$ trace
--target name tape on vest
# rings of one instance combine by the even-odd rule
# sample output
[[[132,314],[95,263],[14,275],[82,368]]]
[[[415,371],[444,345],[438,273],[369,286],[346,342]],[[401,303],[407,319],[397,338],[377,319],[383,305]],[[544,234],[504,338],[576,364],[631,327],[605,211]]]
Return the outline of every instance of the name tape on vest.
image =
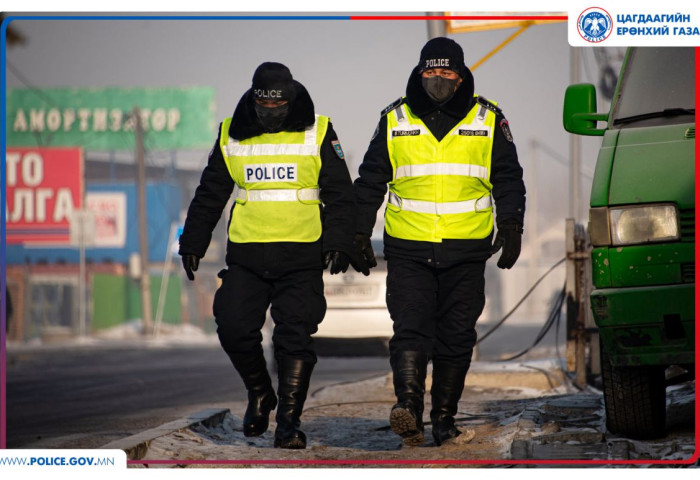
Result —
[[[392,130],[392,137],[411,136],[416,136],[420,135],[420,129],[415,129],[413,130]]]
[[[490,135],[489,134],[488,130],[477,130],[459,129],[458,133],[462,136],[474,136],[487,137]]]
[[[294,163],[286,163],[284,164],[277,163],[273,164],[258,164],[244,165],[244,174],[246,183],[259,182],[285,182],[297,180],[297,165]]]

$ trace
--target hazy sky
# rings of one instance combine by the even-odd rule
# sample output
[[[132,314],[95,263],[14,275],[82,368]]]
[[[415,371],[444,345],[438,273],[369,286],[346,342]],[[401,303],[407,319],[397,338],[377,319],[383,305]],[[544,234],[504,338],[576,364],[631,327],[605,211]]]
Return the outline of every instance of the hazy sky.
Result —
[[[243,92],[250,87],[253,70],[263,61],[275,61],[287,64],[295,78],[308,88],[318,112],[330,116],[344,148],[353,179],[383,108],[404,93],[409,73],[418,61],[420,50],[429,37],[425,20],[348,21],[340,20],[15,20],[12,25],[28,39],[28,43],[8,49],[6,58],[10,65],[6,75],[8,88],[27,86],[12,71],[20,71],[25,80],[38,87],[168,87],[213,86],[216,92],[216,124],[231,114]],[[499,103],[510,123],[525,173],[529,193],[540,192],[540,230],[549,224],[562,225],[568,211],[568,168],[562,162],[568,155],[569,135],[562,128],[562,105],[565,88],[570,82],[569,54],[565,22],[533,26],[474,71],[476,92]],[[473,65],[517,30],[509,29],[482,32],[447,34],[463,47],[467,66]],[[591,49],[582,49],[581,80],[596,83],[599,72]],[[583,172],[592,173],[599,139],[584,139]],[[533,177],[533,140],[547,147],[553,154],[537,149],[537,177]],[[189,152],[196,169],[204,167],[207,152]],[[586,207],[591,181],[584,176],[582,188],[583,203]],[[212,146],[217,132],[211,131]]]

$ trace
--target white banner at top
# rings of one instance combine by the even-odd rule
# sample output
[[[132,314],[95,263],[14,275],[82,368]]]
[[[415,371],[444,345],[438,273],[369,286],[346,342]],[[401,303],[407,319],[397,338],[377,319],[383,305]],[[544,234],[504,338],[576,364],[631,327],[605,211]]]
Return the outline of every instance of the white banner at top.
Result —
[[[582,47],[588,46],[601,47],[642,46],[700,46],[700,5],[696,2],[657,2],[650,4],[640,3],[635,5],[624,2],[604,2],[576,3],[568,10],[568,41],[571,46]]]

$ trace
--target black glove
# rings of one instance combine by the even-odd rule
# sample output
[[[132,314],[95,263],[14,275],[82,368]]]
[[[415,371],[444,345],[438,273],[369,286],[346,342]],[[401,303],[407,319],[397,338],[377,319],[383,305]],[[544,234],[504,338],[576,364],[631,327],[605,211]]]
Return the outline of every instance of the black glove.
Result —
[[[194,281],[195,277],[193,272],[197,271],[200,258],[198,256],[190,254],[182,254],[182,262],[188,278],[190,281]]]
[[[330,264],[330,272],[332,275],[337,274],[341,272],[345,273],[347,271],[350,264],[350,257],[342,251],[331,250],[326,252],[325,251],[323,264],[325,270]]]
[[[496,253],[503,246],[503,251],[496,265],[502,269],[509,269],[513,267],[519,257],[521,250],[521,242],[523,230],[523,225],[515,219],[507,219],[498,223],[498,229],[494,243],[491,250],[492,255]]]
[[[359,233],[355,235],[354,243],[356,251],[355,257],[351,263],[355,270],[362,273],[368,277],[370,268],[377,267],[377,262],[371,243],[370,236]]]

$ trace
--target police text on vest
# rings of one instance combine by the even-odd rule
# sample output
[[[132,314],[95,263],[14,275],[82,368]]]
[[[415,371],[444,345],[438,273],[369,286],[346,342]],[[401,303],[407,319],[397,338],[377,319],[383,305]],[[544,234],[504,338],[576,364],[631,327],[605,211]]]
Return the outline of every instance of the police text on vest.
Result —
[[[244,165],[245,183],[259,182],[288,182],[297,180],[297,165],[294,163],[272,163],[268,164],[258,164]]]

